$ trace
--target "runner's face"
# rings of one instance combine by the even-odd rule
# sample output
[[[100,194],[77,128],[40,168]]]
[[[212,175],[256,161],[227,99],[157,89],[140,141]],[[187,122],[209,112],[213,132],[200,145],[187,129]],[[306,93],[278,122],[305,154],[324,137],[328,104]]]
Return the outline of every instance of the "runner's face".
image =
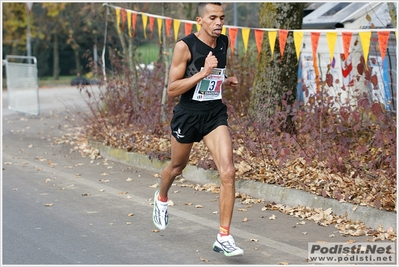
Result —
[[[202,29],[209,35],[216,38],[217,37],[221,34],[224,23],[224,19],[225,17],[223,7],[221,6],[216,5],[212,4],[208,4],[205,8],[205,11],[203,16],[198,18],[198,22],[201,26]]]

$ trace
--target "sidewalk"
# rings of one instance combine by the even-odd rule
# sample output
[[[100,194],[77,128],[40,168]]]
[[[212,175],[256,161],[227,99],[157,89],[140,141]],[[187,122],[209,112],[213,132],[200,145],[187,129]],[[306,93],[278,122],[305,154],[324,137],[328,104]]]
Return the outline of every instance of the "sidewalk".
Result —
[[[351,203],[343,202],[319,196],[300,190],[282,187],[249,180],[240,180],[236,182],[236,191],[240,193],[244,193],[254,198],[258,198],[262,199],[267,203],[274,203],[286,205],[293,207],[300,205],[305,207],[326,209],[331,208],[333,213],[340,216],[347,214],[347,218],[356,221],[360,221],[365,223],[367,227],[376,229],[383,225],[384,231],[390,227],[397,230],[397,214],[393,212],[378,210],[372,207],[362,206],[357,207]],[[108,147],[96,142],[91,142],[90,146],[99,150],[101,155],[105,158],[110,159],[133,166],[148,169],[153,171],[160,172],[167,163],[155,159],[151,160],[145,155],[125,151],[125,150]],[[183,173],[185,179],[202,185],[211,183],[219,185],[218,172],[200,169],[195,166],[187,166]]]

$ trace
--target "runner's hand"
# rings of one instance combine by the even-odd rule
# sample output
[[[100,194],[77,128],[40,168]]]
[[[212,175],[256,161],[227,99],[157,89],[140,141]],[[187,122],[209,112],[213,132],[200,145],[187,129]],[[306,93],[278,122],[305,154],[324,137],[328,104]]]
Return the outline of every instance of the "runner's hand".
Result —
[[[205,60],[204,66],[204,70],[206,74],[206,76],[212,73],[212,69],[217,67],[218,61],[216,57],[212,54],[212,51],[210,51],[207,56]]]

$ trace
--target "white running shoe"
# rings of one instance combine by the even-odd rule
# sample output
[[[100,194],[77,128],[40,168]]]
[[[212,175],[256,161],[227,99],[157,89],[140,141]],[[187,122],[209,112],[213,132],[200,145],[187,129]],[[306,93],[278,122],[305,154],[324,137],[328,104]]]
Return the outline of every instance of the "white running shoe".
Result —
[[[218,234],[216,238],[216,240],[213,245],[213,250],[216,252],[220,253],[224,253],[225,256],[234,256],[243,255],[244,251],[240,248],[235,245],[235,243],[234,239],[231,235],[225,236],[220,236],[220,234]]]
[[[163,230],[168,226],[168,202],[163,202],[158,200],[159,190],[157,190],[154,195],[154,201],[153,216],[153,220],[154,224],[158,229]]]

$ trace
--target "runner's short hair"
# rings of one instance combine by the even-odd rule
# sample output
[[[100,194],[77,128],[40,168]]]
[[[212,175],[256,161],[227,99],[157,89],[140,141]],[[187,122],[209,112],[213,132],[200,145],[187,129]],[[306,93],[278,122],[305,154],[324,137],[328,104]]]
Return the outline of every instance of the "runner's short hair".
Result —
[[[221,6],[223,4],[220,2],[201,2],[200,4],[199,2],[197,9],[197,13],[199,17],[202,17],[205,11],[205,6],[209,4]]]

